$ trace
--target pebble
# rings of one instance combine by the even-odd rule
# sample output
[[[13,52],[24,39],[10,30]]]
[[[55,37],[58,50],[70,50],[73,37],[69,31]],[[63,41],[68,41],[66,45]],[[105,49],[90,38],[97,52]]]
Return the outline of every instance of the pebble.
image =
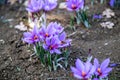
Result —
[[[104,44],[105,46],[109,44],[107,43]]]
[[[4,44],[6,42],[2,39],[0,39],[0,44]]]
[[[65,2],[61,2],[59,5],[59,9],[66,9],[66,3]]]

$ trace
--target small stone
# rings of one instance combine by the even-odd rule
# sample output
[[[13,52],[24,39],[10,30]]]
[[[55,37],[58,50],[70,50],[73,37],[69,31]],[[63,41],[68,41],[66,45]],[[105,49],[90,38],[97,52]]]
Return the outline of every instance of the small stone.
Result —
[[[109,44],[107,43],[104,44],[105,46]]]
[[[65,2],[61,2],[59,5],[59,9],[66,9],[66,3]]]

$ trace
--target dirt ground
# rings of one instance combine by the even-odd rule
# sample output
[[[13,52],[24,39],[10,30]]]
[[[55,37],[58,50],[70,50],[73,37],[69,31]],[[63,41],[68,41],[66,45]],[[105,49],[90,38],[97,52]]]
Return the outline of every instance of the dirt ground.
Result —
[[[0,6],[0,54],[0,80],[76,80],[72,75],[69,68],[65,70],[59,69],[58,71],[54,71],[50,72],[44,67],[40,64],[40,62],[36,56],[30,57],[30,55],[34,52],[31,52],[27,44],[23,43],[21,39],[22,37],[23,32],[16,30],[13,26],[19,23],[20,19],[24,18],[26,16],[27,12],[26,12],[24,7],[20,7],[20,5],[12,5],[14,6],[7,5],[3,5],[5,6]],[[91,25],[92,27],[88,29],[81,25],[76,26],[76,31],[71,30],[68,26],[69,24],[69,18],[70,14],[68,14],[69,12],[65,10],[56,10],[48,14],[49,16],[51,15],[55,15],[58,17],[56,18],[50,18],[49,21],[56,21],[56,20],[62,24],[64,26],[67,33],[72,40],[72,46],[70,47],[71,53],[70,57],[69,58],[69,66],[74,64],[76,58],[80,58],[83,59],[87,57],[88,55],[88,50],[92,48],[92,55],[97,58],[101,61],[107,58],[111,58],[111,63],[116,63],[120,64],[120,10],[118,9],[114,9],[113,11],[114,11],[116,16],[110,19],[109,20],[115,23],[115,25],[113,29],[102,28],[99,24],[99,22],[101,22],[105,20],[97,21],[91,21]],[[93,6],[88,6],[90,7],[89,14],[90,15],[93,13],[99,12],[103,13],[102,12],[105,8],[109,8],[109,6],[105,4],[102,6],[99,4],[95,4],[93,8]],[[111,73],[110,80],[119,80],[120,78],[120,65],[119,65],[114,68],[113,67],[113,72]],[[4,21],[6,20],[13,20],[11,21]],[[72,33],[76,33],[72,35],[71,36]],[[85,3],[88,4],[90,3]]]

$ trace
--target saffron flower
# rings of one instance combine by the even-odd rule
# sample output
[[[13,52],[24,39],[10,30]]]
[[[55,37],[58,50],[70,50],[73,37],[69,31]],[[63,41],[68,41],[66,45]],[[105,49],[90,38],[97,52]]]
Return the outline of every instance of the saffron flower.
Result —
[[[37,26],[34,26],[34,27],[33,31],[29,32],[26,32],[22,35],[24,36],[23,41],[24,41],[30,44],[35,44],[35,43],[40,41],[40,36],[39,35]]]
[[[59,34],[63,32],[64,28],[59,24],[56,22],[53,23],[51,22],[52,25],[50,25],[54,27],[56,31],[55,34]]]
[[[46,38],[44,45],[43,43],[43,47],[46,51],[47,49],[51,54],[56,53],[57,54],[61,54],[60,49],[59,51],[60,41],[58,37],[59,36],[51,36],[53,37]]]
[[[53,22],[49,23],[47,27],[43,25],[39,32],[39,33],[43,40],[44,40],[48,37],[50,37],[55,34],[56,30],[53,25],[52,23]]]
[[[79,59],[77,59],[75,65],[76,65],[76,69],[75,67],[71,67],[71,69],[73,73],[74,77],[77,77],[75,78],[86,80],[91,79],[92,74],[93,75],[95,71],[95,67],[89,62],[91,61],[84,62],[86,63],[83,62]]]
[[[72,11],[78,11],[79,9],[83,9],[84,5],[84,0],[68,0],[66,1],[67,9],[67,10]]]
[[[43,9],[43,10],[48,11],[53,10],[57,5],[57,0],[44,0]]]
[[[94,14],[93,17],[93,19],[101,19],[102,17],[102,15]]]
[[[43,5],[43,1],[41,0],[30,0],[28,5],[26,9],[28,12],[33,12],[31,13],[38,12],[42,9]]]
[[[59,35],[59,39],[61,42],[61,47],[66,47],[70,45],[72,40],[70,39],[66,39],[66,33],[64,32]]]
[[[96,70],[95,74],[100,77],[103,78],[107,77],[108,73],[113,69],[109,67],[108,66],[110,62],[110,59],[109,58],[104,60],[101,64],[100,66],[98,59],[95,58],[94,60],[94,64],[96,68]]]
[[[111,7],[114,7],[115,1],[116,0],[110,0],[109,4],[110,4]]]

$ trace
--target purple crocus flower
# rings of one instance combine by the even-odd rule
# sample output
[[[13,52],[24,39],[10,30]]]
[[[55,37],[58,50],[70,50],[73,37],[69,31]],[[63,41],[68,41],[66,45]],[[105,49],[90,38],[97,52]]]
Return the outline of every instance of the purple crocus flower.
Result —
[[[41,0],[30,0],[28,5],[26,9],[28,11],[34,13],[32,12],[37,12],[41,10],[43,6],[43,1]]]
[[[95,70],[95,67],[88,61],[84,63],[79,59],[77,59],[75,65],[76,65],[76,69],[75,67],[71,67],[71,69],[73,73],[74,77],[78,78],[79,79],[88,80],[90,78],[92,78],[90,77],[94,74]]]
[[[60,39],[59,41],[58,36],[52,36],[48,38],[47,37],[43,45],[43,48],[46,50],[50,51],[51,54],[56,53],[57,54],[61,54],[60,49],[59,51]]]
[[[61,42],[61,47],[65,47],[70,46],[72,40],[70,39],[66,39],[66,33],[64,32],[59,35],[59,39]]]
[[[102,17],[102,15],[94,14],[93,17],[93,19],[101,19]]]
[[[26,32],[22,35],[24,36],[23,41],[24,41],[30,44],[35,44],[35,43],[40,41],[40,37],[38,33],[38,29],[37,26],[34,26],[34,27],[33,31],[29,32]]]
[[[115,1],[116,0],[110,0],[109,4],[110,4],[111,7],[114,7]]]
[[[95,74],[100,77],[103,78],[107,77],[108,73],[113,69],[109,67],[108,67],[110,60],[109,58],[104,60],[101,64],[100,66],[98,59],[95,58],[94,60],[94,64],[96,68],[96,70]]]
[[[57,0],[44,0],[43,9],[43,10],[48,11],[53,10],[57,5]]]
[[[52,23],[52,25],[56,30],[56,34],[58,34],[62,33],[64,29],[61,25],[62,24],[58,24],[57,22],[53,22],[55,23]]]
[[[68,0],[66,1],[67,9],[67,10],[72,11],[78,11],[79,9],[83,9],[84,5],[84,0]]]
[[[49,37],[55,34],[56,30],[55,29],[53,25],[52,27],[52,23],[49,23],[49,25],[47,27],[43,25],[39,32],[39,33],[41,36],[43,40],[47,38],[48,37]]]

